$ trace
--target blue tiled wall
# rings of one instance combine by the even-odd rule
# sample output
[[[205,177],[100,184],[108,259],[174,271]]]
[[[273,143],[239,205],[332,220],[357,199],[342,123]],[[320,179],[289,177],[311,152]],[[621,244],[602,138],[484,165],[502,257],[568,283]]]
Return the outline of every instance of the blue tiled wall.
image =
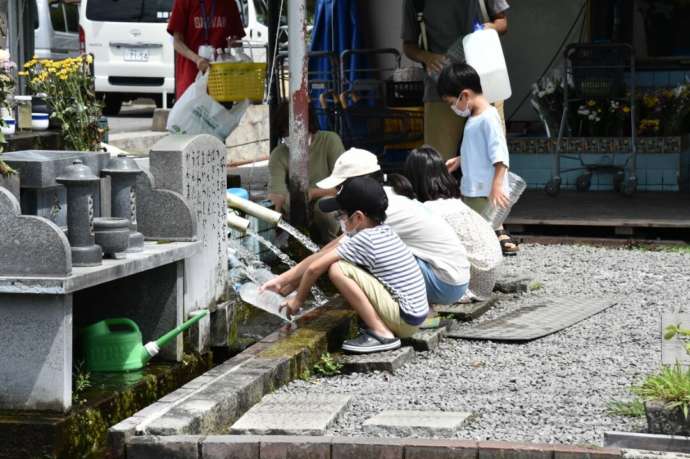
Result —
[[[638,190],[643,191],[679,191],[679,176],[687,177],[687,171],[681,168],[681,162],[686,168],[688,164],[688,153],[676,153],[654,154],[638,154],[636,171],[638,179]],[[524,178],[531,189],[542,189],[552,176],[554,158],[553,154],[545,154],[517,153],[510,156],[511,170]],[[574,189],[576,178],[583,173],[580,160],[576,156],[570,155],[566,157],[561,157],[561,171],[572,169],[580,169],[561,173],[562,189]],[[612,164],[623,166],[630,157],[630,154],[623,154],[609,155],[584,153],[581,160],[586,164]],[[596,173],[592,177],[592,183],[591,190],[596,191],[613,190],[612,174]]]

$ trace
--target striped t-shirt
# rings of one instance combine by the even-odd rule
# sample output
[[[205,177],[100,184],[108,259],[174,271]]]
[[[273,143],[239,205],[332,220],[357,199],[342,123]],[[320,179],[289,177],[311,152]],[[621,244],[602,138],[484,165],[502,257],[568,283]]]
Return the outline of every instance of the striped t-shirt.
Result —
[[[380,225],[375,227],[362,230],[351,237],[345,237],[336,250],[342,259],[365,268],[386,287],[399,305],[401,318],[409,324],[415,326],[421,324],[425,319],[429,311],[424,278],[411,251],[393,231],[388,225]]]

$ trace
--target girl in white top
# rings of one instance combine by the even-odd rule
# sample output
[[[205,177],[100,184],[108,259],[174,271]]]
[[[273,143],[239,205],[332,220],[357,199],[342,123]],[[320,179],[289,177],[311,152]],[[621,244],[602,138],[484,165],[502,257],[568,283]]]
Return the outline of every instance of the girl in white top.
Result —
[[[423,146],[411,152],[405,163],[405,177],[391,175],[389,179],[396,193],[412,198],[416,198],[433,213],[443,218],[455,231],[467,254],[467,258],[471,265],[470,282],[470,296],[489,297],[494,286],[496,268],[501,264],[503,257],[500,245],[490,224],[476,212],[462,202],[457,182],[449,173],[441,156],[433,147]]]

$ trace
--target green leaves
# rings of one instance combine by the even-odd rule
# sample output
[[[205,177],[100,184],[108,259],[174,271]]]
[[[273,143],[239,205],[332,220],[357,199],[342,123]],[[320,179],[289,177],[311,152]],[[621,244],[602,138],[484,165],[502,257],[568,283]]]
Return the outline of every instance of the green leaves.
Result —
[[[683,413],[686,420],[690,411],[690,369],[685,369],[677,364],[676,365],[663,367],[658,373],[648,376],[642,384],[632,388],[632,392],[640,397],[645,401],[658,400],[664,402],[667,409],[680,409]]]
[[[330,353],[326,352],[321,357],[318,363],[315,364],[313,369],[315,374],[316,374],[328,377],[338,375],[342,369],[343,365],[333,357]]]

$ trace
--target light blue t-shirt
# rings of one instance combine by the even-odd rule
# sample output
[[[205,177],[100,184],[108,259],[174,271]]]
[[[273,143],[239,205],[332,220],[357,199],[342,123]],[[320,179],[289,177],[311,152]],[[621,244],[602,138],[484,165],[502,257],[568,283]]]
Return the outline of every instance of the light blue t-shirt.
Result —
[[[500,116],[495,107],[491,106],[479,115],[470,117],[467,121],[465,126],[461,148],[461,166],[463,175],[461,183],[461,194],[466,197],[486,197],[490,194],[495,171],[494,164],[501,162],[509,168],[509,155],[505,135]],[[503,190],[505,194],[509,195],[509,185],[507,176],[503,182]]]

